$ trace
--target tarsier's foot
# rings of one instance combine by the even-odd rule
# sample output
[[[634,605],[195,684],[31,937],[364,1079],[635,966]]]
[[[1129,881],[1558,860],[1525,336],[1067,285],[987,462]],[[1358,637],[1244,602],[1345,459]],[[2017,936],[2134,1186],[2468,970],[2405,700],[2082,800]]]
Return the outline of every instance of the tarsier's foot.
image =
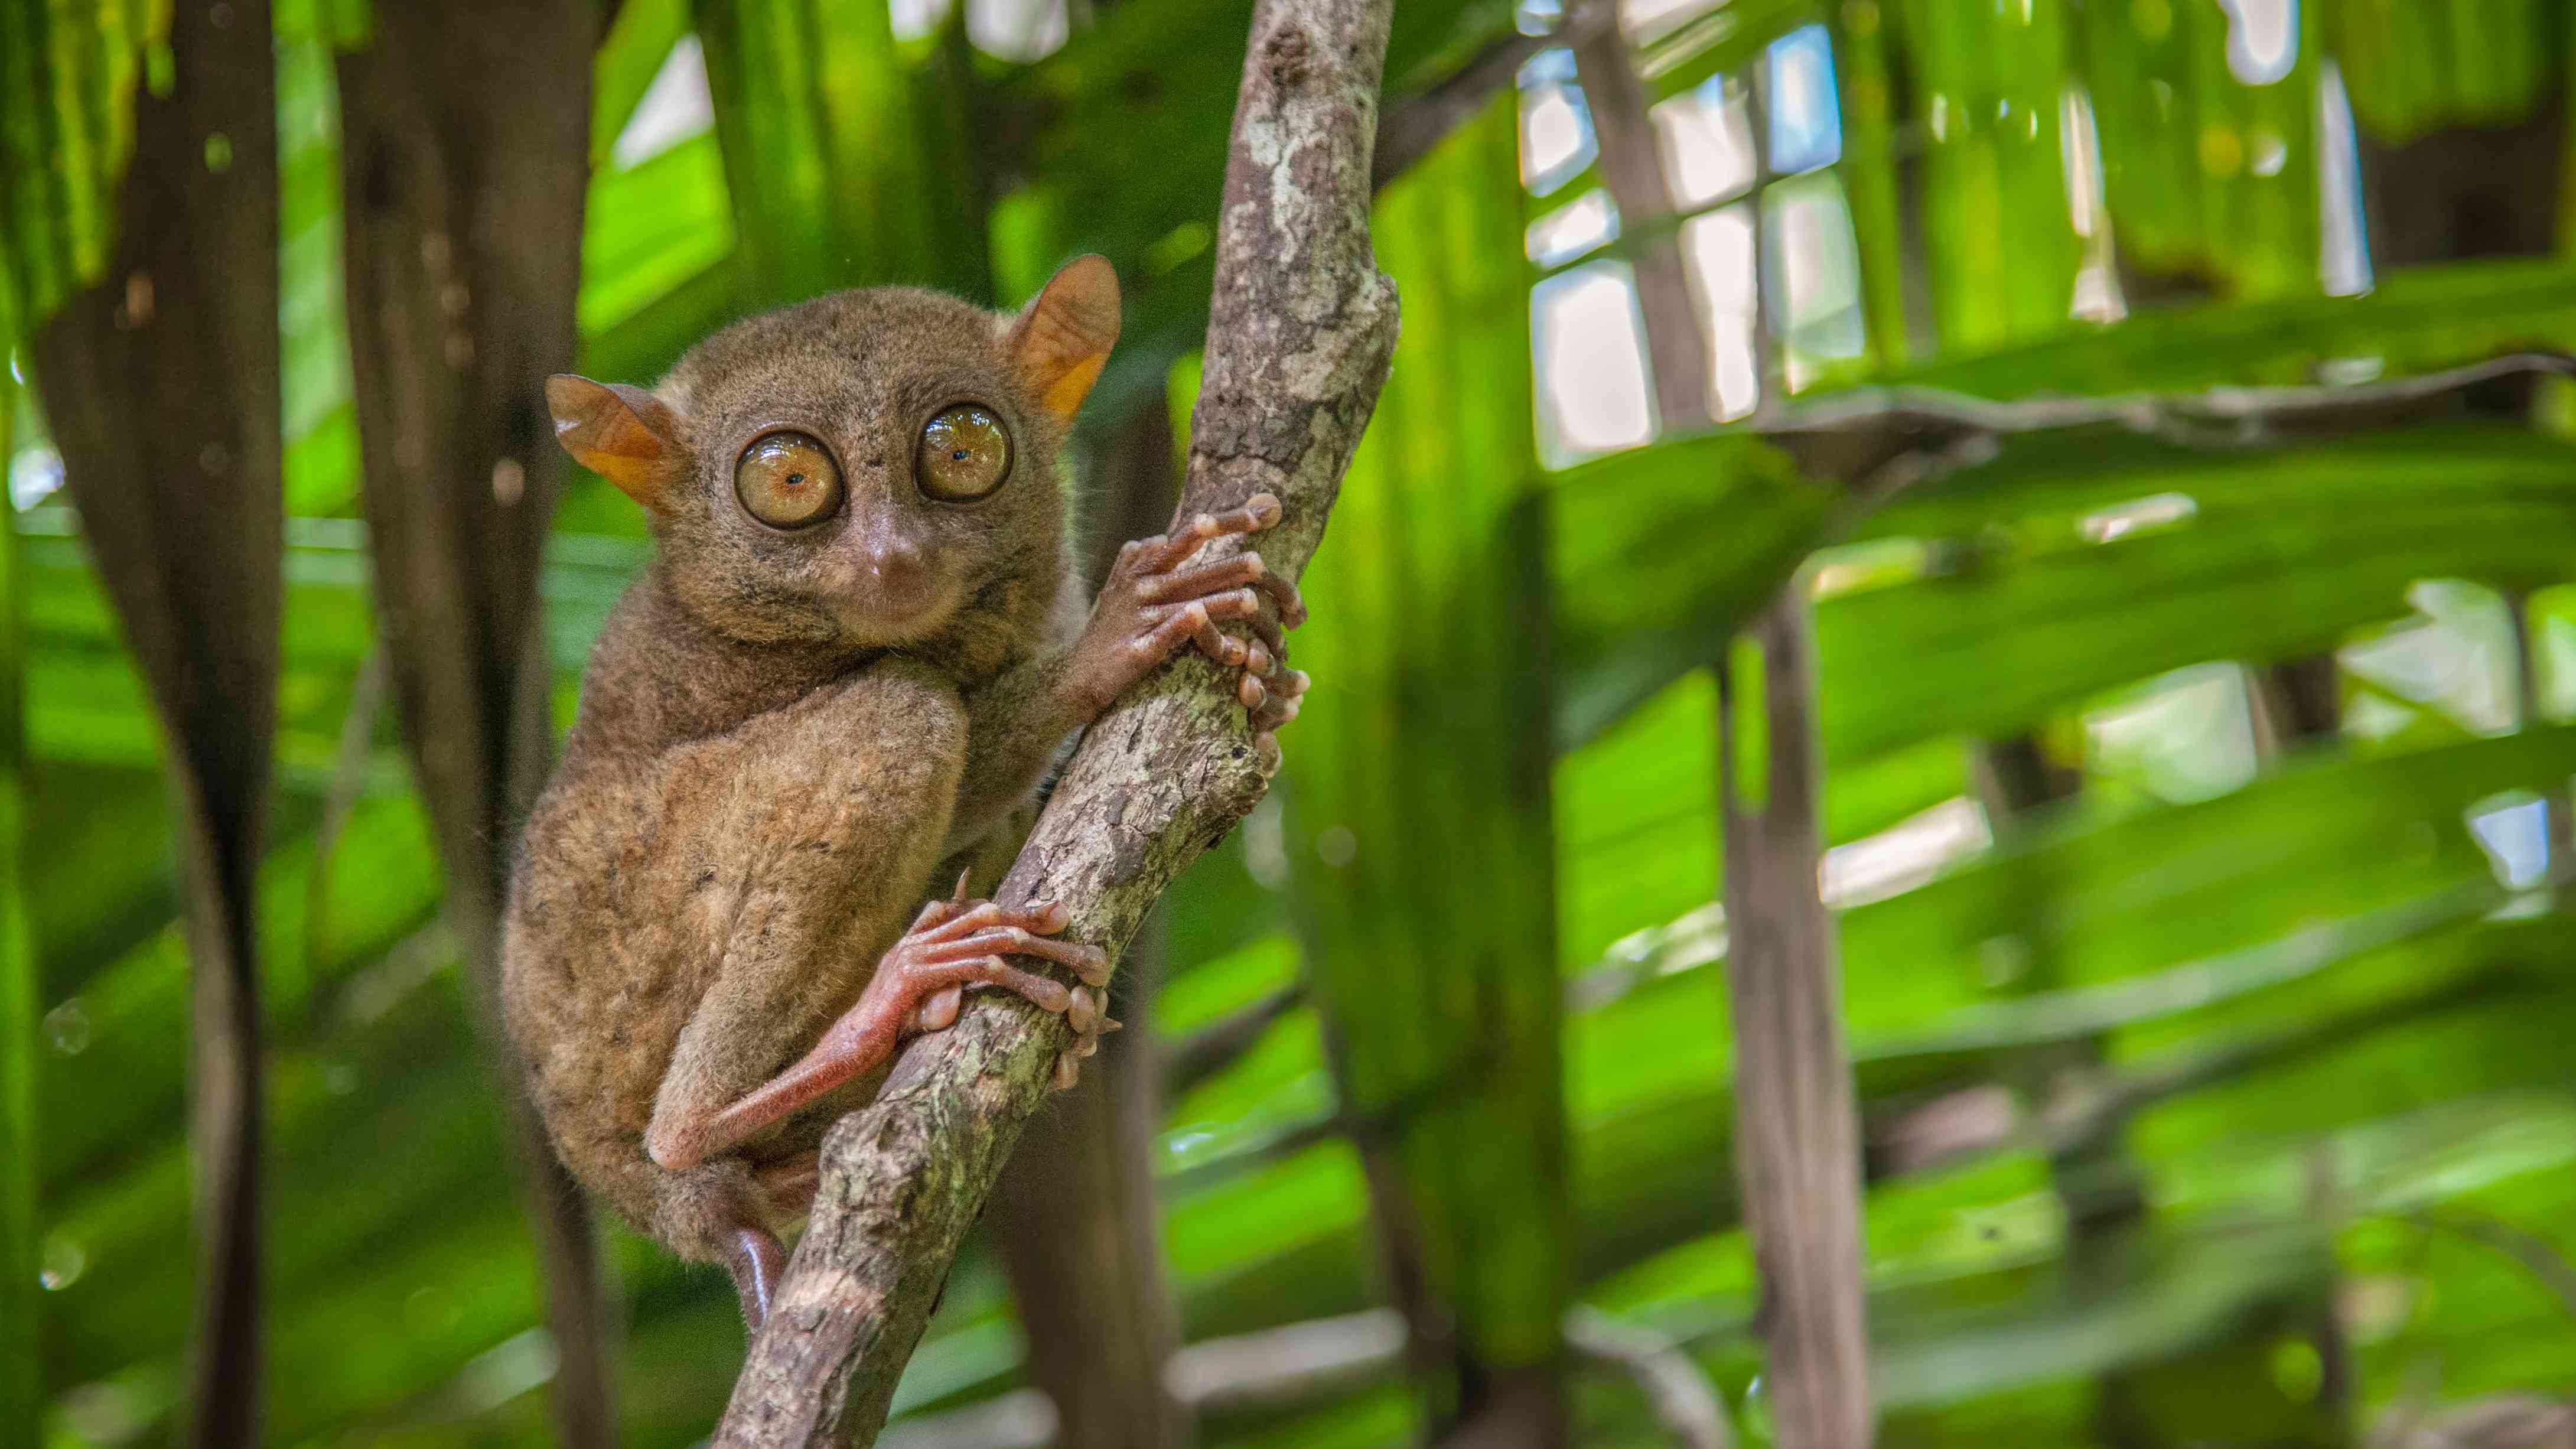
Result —
[[[1025,911],[1010,911],[990,901],[933,901],[879,965],[877,981],[896,969],[926,984],[903,1020],[906,1034],[943,1030],[957,1021],[967,985],[1008,988],[1046,1010],[1065,1013],[1077,1040],[1058,1060],[1055,1076],[1057,1087],[1070,1086],[1078,1073],[1078,1060],[1096,1052],[1099,1036],[1122,1025],[1106,1016],[1108,959],[1097,947],[1050,939],[1066,925],[1067,913],[1057,902],[1035,903]],[[1034,957],[1071,968],[1081,984],[1068,988],[1052,978],[1011,967],[1001,958],[1006,954]]]
[[[1308,678],[1286,666],[1283,631],[1304,622],[1306,610],[1294,583],[1270,570],[1257,552],[1248,549],[1215,561],[1182,567],[1201,546],[1222,536],[1249,536],[1275,526],[1284,514],[1277,498],[1264,492],[1225,514],[1198,514],[1178,530],[1124,545],[1074,659],[1080,686],[1103,707],[1186,644],[1218,663],[1240,671],[1235,692],[1247,710],[1266,759],[1275,759],[1274,730],[1294,717]],[[1236,638],[1219,626],[1240,623],[1251,638]]]
[[[1110,968],[1105,953],[1095,946],[1049,939],[1067,923],[1068,913],[1057,903],[1037,902],[1023,910],[1009,910],[988,901],[934,901],[880,959],[858,1002],[837,1019],[804,1057],[765,1084],[704,1118],[655,1124],[645,1133],[648,1156],[662,1168],[681,1171],[741,1143],[842,1085],[888,1062],[906,1036],[954,1023],[967,985],[1007,988],[1049,1011],[1065,1013],[1082,1039],[1113,1027],[1100,1012]],[[1083,982],[1078,987],[1008,964],[1005,955],[1026,956],[1066,966]]]

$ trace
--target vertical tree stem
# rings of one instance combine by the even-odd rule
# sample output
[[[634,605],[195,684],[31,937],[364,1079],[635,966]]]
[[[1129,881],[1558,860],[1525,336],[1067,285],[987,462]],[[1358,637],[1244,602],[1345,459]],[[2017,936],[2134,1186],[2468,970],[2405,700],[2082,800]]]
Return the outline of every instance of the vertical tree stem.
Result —
[[[189,1368],[189,1443],[210,1448],[255,1443],[260,1387],[262,1065],[253,883],[266,832],[277,675],[281,542],[276,114],[270,4],[263,0],[172,9],[168,84],[137,91],[133,153],[117,196],[115,246],[102,277],[72,294],[35,335],[36,374],[86,539],[151,695],[171,757],[191,967],[190,1090],[199,1280]]]
[[[589,82],[600,14],[590,0],[459,0],[442,6],[378,5],[367,43],[339,57],[348,314],[366,510],[392,690],[446,875],[446,909],[469,971],[470,1004],[513,1135],[559,1363],[553,1385],[558,1430],[572,1449],[603,1449],[613,1441],[610,1371],[615,1325],[606,1300],[588,1206],[545,1141],[498,1019],[496,982],[503,879],[513,830],[540,781],[552,738],[546,705],[552,675],[540,647],[537,570],[564,463],[541,402],[544,377],[573,366],[589,139]]]
[[[1729,935],[1726,969],[1735,1042],[1737,1174],[1760,1274],[1777,1440],[1784,1449],[1867,1449],[1872,1432],[1862,1272],[1860,1163],[1855,1088],[1842,1032],[1836,933],[1819,894],[1821,761],[1814,726],[1814,673],[1803,592],[1794,579],[1744,630],[1745,659],[1720,673],[1725,898]]]

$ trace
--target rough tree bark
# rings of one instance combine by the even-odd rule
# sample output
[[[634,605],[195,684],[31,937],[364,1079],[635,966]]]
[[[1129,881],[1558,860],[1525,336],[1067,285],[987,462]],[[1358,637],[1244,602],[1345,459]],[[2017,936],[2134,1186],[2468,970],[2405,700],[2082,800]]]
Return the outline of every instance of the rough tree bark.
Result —
[[[504,871],[516,825],[542,778],[551,736],[546,706],[551,677],[538,636],[537,570],[564,463],[541,402],[544,377],[572,368],[589,139],[589,83],[599,15],[589,0],[464,0],[447,6],[378,5],[367,44],[340,57],[348,313],[366,509],[392,688],[446,877],[446,912],[464,952],[476,1017],[519,1155],[559,1361],[553,1396],[563,1440],[578,1449],[611,1444],[610,1321],[587,1204],[544,1141],[499,1022],[494,992]]]
[[[276,140],[270,8],[266,0],[173,9],[168,87],[137,90],[134,149],[117,200],[117,240],[103,279],[73,294],[35,336],[35,370],[85,535],[152,697],[168,743],[179,810],[191,964],[191,1132],[199,1272],[190,1368],[190,1444],[220,1447],[255,1443],[259,1394],[261,1067],[253,913],[255,877],[267,819],[277,665],[281,543]]]
[[[1284,521],[1259,541],[1264,560],[1291,578],[1303,570],[1387,372],[1398,323],[1394,286],[1376,270],[1368,234],[1372,144],[1391,0],[1263,0],[1255,9],[1222,201],[1210,329],[1181,513],[1215,511],[1267,490],[1284,503]],[[840,1122],[824,1145],[822,1187],[771,1314],[755,1339],[716,1441],[721,1446],[806,1446],[873,1437],[962,1235],[1043,1093],[1053,1059],[1071,1039],[1062,1019],[989,995],[978,999],[954,1028],[913,1043],[872,1105]],[[1006,903],[1061,900],[1072,914],[1065,936],[1121,953],[1168,882],[1260,800],[1268,779],[1219,670],[1187,657],[1156,674],[1090,730],[998,895]]]

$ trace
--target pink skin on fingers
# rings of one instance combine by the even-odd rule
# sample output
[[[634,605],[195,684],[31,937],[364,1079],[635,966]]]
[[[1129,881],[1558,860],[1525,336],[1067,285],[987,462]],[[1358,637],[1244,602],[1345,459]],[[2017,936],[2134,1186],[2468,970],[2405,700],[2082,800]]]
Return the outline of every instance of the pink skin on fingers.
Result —
[[[1026,956],[1063,965],[1085,974],[1106,969],[1105,952],[1086,943],[1068,942],[1036,936],[1014,927],[991,928],[961,940],[929,944],[922,949],[921,961],[925,964],[937,964],[981,955],[1006,954]]]
[[[1227,589],[1249,585],[1266,574],[1266,566],[1258,554],[1247,552],[1149,577],[1139,588],[1139,599],[1149,604],[1175,602],[1203,596]]]
[[[920,1032],[940,1031],[954,1025],[962,1009],[963,986],[951,986],[937,991],[925,998],[913,1015],[913,1029]]]
[[[1216,629],[1207,601],[1195,601],[1174,608],[1128,646],[1140,658],[1159,662],[1177,652],[1185,643],[1195,643],[1205,655],[1223,666],[1240,664],[1244,646]]]
[[[1223,535],[1240,535],[1263,531],[1275,526],[1285,514],[1277,498],[1267,493],[1254,494],[1243,506],[1219,515],[1197,514],[1167,534],[1150,537],[1131,545],[1144,572],[1164,572],[1178,564],[1210,539]]]

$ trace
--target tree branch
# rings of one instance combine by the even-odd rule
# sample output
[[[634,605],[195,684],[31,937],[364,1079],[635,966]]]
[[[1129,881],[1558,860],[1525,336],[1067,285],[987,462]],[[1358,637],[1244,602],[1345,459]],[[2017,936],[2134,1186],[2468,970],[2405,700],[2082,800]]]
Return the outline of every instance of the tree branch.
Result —
[[[1377,272],[1368,236],[1372,138],[1391,0],[1260,0],[1252,26],[1225,184],[1206,360],[1180,514],[1216,511],[1267,490],[1283,502],[1284,520],[1260,541],[1264,561],[1290,578],[1302,572],[1383,383],[1398,330],[1394,285]],[[840,1122],[824,1145],[821,1190],[774,1307],[755,1340],[715,1442],[738,1449],[872,1439],[954,1254],[1070,1037],[1061,1019],[987,995],[949,1031],[922,1038],[907,1049],[874,1103]],[[1003,902],[1063,901],[1072,916],[1065,935],[1121,954],[1163,888],[1261,799],[1268,777],[1218,669],[1186,657],[1158,673],[1091,729],[1000,891]]]
[[[544,1318],[560,1355],[551,1390],[560,1440],[572,1449],[603,1449],[614,1442],[613,1369],[619,1316],[610,1305],[589,1205],[544,1137],[498,1011],[500,920],[511,840],[542,782],[553,743],[540,624],[539,567],[567,459],[546,441],[541,379],[573,366],[597,17],[584,0],[474,0],[434,7],[381,6],[366,44],[337,54],[352,399],[359,423],[362,487],[387,678],[445,877],[445,908],[467,966],[468,1001],[519,1160],[519,1183],[545,1285]]]
[[[2463,390],[2500,379],[2535,374],[2576,375],[2576,354],[2526,351],[2449,369],[2361,384],[2264,387],[2220,386],[2199,392],[2045,396],[2002,402],[1947,390],[1906,385],[1858,388],[1787,407],[1760,421],[1762,438],[1789,453],[1805,475],[1851,487],[1871,507],[1904,486],[1934,478],[1982,459],[2000,439],[2030,433],[2089,427],[2113,428],[2198,449],[2248,448],[2389,427],[2437,412]]]

